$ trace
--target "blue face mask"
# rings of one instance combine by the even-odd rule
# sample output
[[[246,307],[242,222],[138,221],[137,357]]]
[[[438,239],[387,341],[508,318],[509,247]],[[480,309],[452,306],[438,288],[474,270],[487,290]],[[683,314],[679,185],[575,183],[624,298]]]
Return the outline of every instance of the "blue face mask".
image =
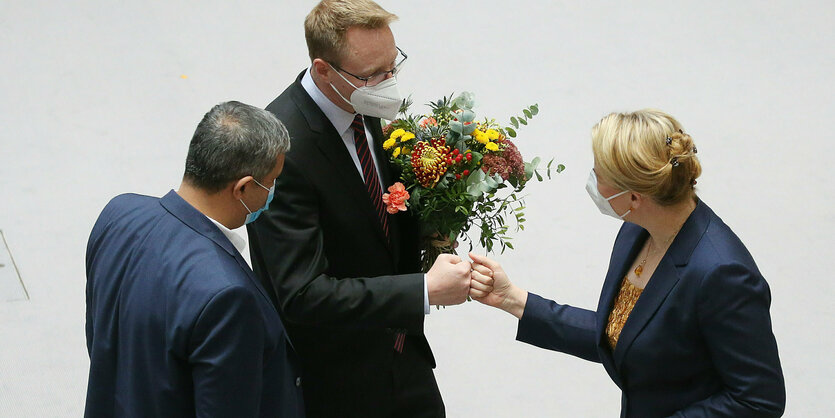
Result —
[[[238,199],[244,206],[247,210],[248,214],[245,221],[245,225],[255,221],[261,213],[267,209],[274,196],[275,182],[273,183],[272,187],[268,188],[263,185],[259,182],[253,178],[253,181],[261,187],[269,191],[267,199],[263,207],[254,212],[251,211],[243,201],[242,199]]]

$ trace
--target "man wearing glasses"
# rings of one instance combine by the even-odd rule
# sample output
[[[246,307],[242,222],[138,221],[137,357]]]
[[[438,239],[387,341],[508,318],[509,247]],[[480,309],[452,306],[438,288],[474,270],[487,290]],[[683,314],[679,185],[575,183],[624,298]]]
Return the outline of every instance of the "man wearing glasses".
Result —
[[[248,228],[254,270],[270,291],[304,367],[301,382],[308,417],[444,417],[444,407],[433,372],[435,361],[422,329],[430,305],[462,304],[470,288],[470,264],[453,255],[442,256],[425,276],[419,269],[419,238],[417,224],[408,212],[388,215],[382,202],[382,193],[398,179],[383,151],[380,118],[394,120],[401,103],[396,76],[407,56],[396,46],[389,24],[397,18],[370,0],[322,0],[305,19],[305,34],[312,66],[300,74],[296,81],[266,108],[285,123],[292,140],[292,149],[286,156],[283,174],[276,183],[275,198],[267,211]]]

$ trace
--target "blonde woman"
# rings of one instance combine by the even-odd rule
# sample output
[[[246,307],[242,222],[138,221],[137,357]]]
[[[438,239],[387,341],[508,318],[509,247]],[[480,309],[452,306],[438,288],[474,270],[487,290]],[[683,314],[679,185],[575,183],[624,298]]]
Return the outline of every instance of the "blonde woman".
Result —
[[[770,289],[744,245],[726,224],[696,195],[694,187],[701,172],[695,144],[676,119],[658,110],[644,110],[631,113],[614,113],[603,118],[592,130],[592,143],[595,162],[586,189],[602,213],[624,221],[615,243],[596,312],[556,303],[514,286],[499,263],[473,253],[472,296],[482,303],[503,309],[519,318],[517,339],[546,349],[564,352],[588,360],[601,363],[622,392],[622,417],[713,417],[782,416],[785,403],[785,387],[769,313]]]

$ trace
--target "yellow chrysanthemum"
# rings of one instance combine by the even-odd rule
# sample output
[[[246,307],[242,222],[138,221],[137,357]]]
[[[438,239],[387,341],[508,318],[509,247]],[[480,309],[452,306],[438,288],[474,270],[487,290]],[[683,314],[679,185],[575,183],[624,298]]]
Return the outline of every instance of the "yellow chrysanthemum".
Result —
[[[499,145],[493,142],[488,142],[485,147],[487,150],[492,151],[498,151],[499,149]]]
[[[472,135],[475,140],[480,143],[482,144],[486,144],[490,141],[488,135],[484,132],[477,130],[475,130]]]
[[[391,136],[390,134],[390,139],[396,139],[402,136],[406,132],[404,129],[400,128],[392,132]]]
[[[493,129],[488,129],[486,132],[487,135],[490,140],[495,140],[499,138],[500,136],[499,132],[497,130]]]
[[[400,138],[400,143],[405,142],[415,138],[415,134],[411,132],[405,132]]]
[[[401,148],[399,147],[397,147],[394,151],[392,155],[395,158],[399,156],[401,152]]]
[[[383,148],[386,150],[388,150],[395,145],[397,141],[393,138],[391,138],[383,142]]]

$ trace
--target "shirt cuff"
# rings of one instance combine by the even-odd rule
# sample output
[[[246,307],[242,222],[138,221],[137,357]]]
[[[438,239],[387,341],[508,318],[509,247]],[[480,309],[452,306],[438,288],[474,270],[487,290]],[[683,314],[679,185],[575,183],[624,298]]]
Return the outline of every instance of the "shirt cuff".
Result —
[[[424,314],[428,315],[431,311],[429,303],[428,291],[428,287],[426,275],[424,274],[423,279],[424,277],[423,283],[424,281]]]

